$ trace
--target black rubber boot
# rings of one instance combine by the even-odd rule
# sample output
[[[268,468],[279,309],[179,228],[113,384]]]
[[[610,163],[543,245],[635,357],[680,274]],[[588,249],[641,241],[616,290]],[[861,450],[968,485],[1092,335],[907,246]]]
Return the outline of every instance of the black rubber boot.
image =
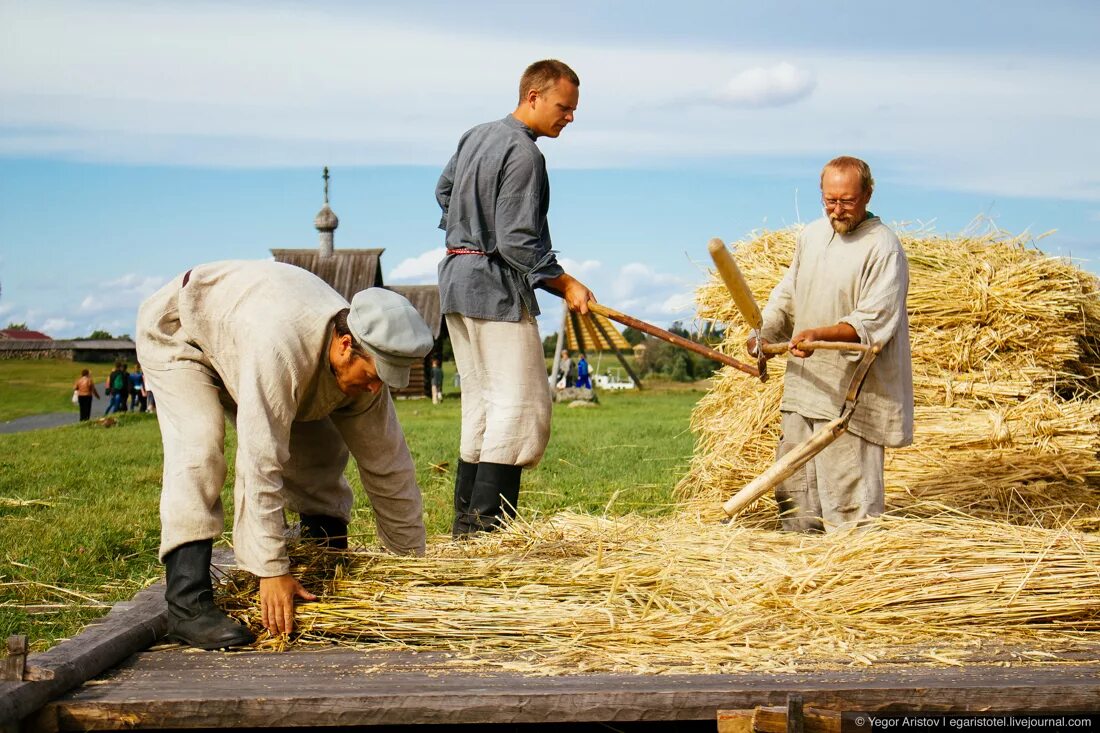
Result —
[[[255,637],[249,630],[231,619],[214,605],[210,569],[213,539],[185,544],[170,552],[165,558],[167,588],[165,592],[169,613],[168,639],[206,650],[220,649],[251,644]]]
[[[477,475],[472,488],[469,514],[472,531],[491,531],[497,529],[502,523],[505,517],[514,518],[519,496],[520,480],[522,468],[518,466],[481,462],[478,466]]]
[[[300,518],[301,539],[308,541],[313,541],[330,549],[343,550],[348,549],[348,524],[341,519],[324,515],[308,515],[302,514]]]
[[[452,538],[458,538],[468,534],[473,530],[469,514],[471,496],[478,469],[479,463],[469,463],[459,459],[456,472],[454,492],[454,519],[452,527]]]

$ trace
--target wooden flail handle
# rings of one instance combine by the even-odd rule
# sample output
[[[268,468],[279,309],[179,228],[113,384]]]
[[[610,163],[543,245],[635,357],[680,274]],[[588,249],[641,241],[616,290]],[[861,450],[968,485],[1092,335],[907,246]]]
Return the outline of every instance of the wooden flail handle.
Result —
[[[718,351],[612,309],[594,301],[589,301],[588,306],[591,311],[610,319],[675,345],[731,367],[755,377],[759,376],[759,372],[756,367],[742,362]]]
[[[870,351],[872,347],[868,345],[856,342],[805,341],[798,344],[799,348],[806,351],[823,350],[839,351],[864,352]],[[768,354],[783,354],[789,352],[789,343],[769,343],[763,347],[763,353]]]

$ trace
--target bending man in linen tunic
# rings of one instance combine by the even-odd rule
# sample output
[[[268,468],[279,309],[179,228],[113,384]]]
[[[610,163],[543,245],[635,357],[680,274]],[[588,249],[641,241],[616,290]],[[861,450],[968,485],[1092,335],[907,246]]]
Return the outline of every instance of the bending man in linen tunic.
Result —
[[[344,548],[354,495],[343,473],[351,452],[375,513],[379,539],[391,552],[422,555],[425,545],[422,502],[412,460],[386,386],[403,388],[409,380],[409,365],[432,349],[431,332],[410,303],[398,294],[377,287],[359,292],[350,304],[318,277],[303,269],[282,263],[231,261],[199,266],[174,279],[139,307],[137,348],[150,388],[156,393],[164,453],[160,558],[165,563],[171,639],[211,650],[250,642],[253,636],[214,606],[209,571],[212,542],[224,529],[221,492],[227,471],[224,450],[226,417],[236,425],[237,445],[234,496],[234,549],[237,565],[259,577],[263,624],[274,634],[292,631],[295,599],[314,599],[291,574],[286,548],[284,507],[301,514],[302,534],[337,548]]]
[[[561,61],[545,60],[530,65],[521,77],[519,103],[514,112],[500,120],[479,125],[465,133],[437,183],[436,198],[443,212],[440,226],[446,233],[447,254],[438,267],[441,302],[461,379],[462,429],[455,488],[453,535],[457,537],[497,527],[505,515],[513,515],[518,502],[521,469],[537,466],[549,441],[551,404],[541,340],[535,318],[540,313],[533,288],[547,286],[560,292],[571,309],[584,314],[593,295],[584,285],[564,272],[553,253],[548,225],[549,183],[543,156],[534,142],[540,136],[556,138],[572,120],[579,101],[579,78]]]
[[[777,460],[813,434],[816,429],[839,415],[860,355],[852,352],[807,352],[797,348],[798,342],[820,340],[878,344],[883,348],[869,372],[847,432],[776,488],[783,528],[792,531],[826,531],[861,524],[884,511],[884,446],[899,447],[912,443],[913,387],[906,301],[909,275],[907,258],[895,233],[867,209],[874,187],[868,164],[851,156],[830,160],[821,173],[821,187],[826,216],[807,225],[799,237],[791,266],[770,297],[763,313],[762,342],[788,341],[793,358],[788,359],[781,405],[783,435],[777,453]],[[749,339],[750,353],[756,345]]]

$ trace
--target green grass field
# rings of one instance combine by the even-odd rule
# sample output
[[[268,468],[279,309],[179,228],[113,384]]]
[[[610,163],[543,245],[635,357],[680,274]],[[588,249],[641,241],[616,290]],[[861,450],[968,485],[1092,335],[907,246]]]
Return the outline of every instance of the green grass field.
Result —
[[[94,422],[0,437],[0,636],[25,632],[39,651],[73,634],[113,602],[128,597],[162,573],[156,557],[159,537],[158,502],[161,466],[160,436],[155,416],[125,414],[109,429]],[[524,476],[520,510],[527,517],[568,509],[616,515],[631,513],[661,514],[670,510],[672,488],[685,470],[694,445],[687,420],[703,389],[650,382],[646,392],[602,393],[599,408],[575,409],[555,404],[552,439],[542,465]],[[453,481],[459,437],[459,400],[453,394],[440,406],[425,400],[398,401],[397,407],[418,471],[430,536],[449,532]],[[70,409],[71,384],[82,366],[67,362],[0,362],[0,403],[6,407],[18,393],[21,415]],[[365,543],[373,543],[373,519],[352,462],[347,476],[357,490],[355,514],[350,530]],[[227,519],[231,521],[231,472],[224,495]],[[226,450],[232,467],[234,440],[231,430]],[[100,364],[93,373],[100,381],[107,373]]]
[[[0,422],[36,414],[56,412],[77,411],[71,401],[73,387],[83,368],[88,368],[102,396],[104,383],[114,364],[76,362],[59,360],[1,360],[0,365]]]

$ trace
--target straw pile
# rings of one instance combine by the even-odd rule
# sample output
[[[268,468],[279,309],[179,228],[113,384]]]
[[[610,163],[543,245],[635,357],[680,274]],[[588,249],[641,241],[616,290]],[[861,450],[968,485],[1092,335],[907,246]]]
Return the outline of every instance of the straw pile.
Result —
[[[946,503],[987,518],[1055,526],[1071,520],[1084,529],[1096,525],[1100,475],[1098,420],[1100,416],[1100,364],[1095,337],[1100,323],[1100,289],[1095,278],[1065,260],[1047,257],[1023,240],[990,235],[954,238],[902,236],[911,269],[909,300],[916,408],[914,446],[886,452],[887,509],[919,513],[927,501]],[[682,495],[714,506],[764,470],[773,460],[778,437],[778,410],[785,358],[770,361],[772,380],[764,385],[726,368],[716,376],[712,391],[697,405],[692,424],[699,437],[690,473],[679,486]],[[761,305],[791,261],[797,230],[770,232],[736,246],[734,254]],[[717,275],[698,291],[699,316],[732,324],[722,350],[742,356],[747,329]],[[755,520],[775,518],[774,504],[759,504]]]
[[[293,572],[322,600],[298,606],[294,639],[263,635],[253,576],[234,572],[218,590],[220,603],[259,634],[258,649],[338,645],[377,650],[409,649],[450,653],[456,663],[490,665],[531,674],[775,671],[836,666],[1047,662],[1096,658],[1100,640],[1100,535],[1081,531],[1096,525],[1100,400],[1093,399],[1100,366],[1090,334],[1100,319],[1096,282],[1065,262],[1044,257],[1018,241],[982,237],[954,239],[905,238],[912,271],[910,306],[917,378],[916,446],[887,453],[888,505],[895,511],[869,531],[806,536],[776,532],[774,503],[733,524],[717,523],[720,502],[771,463],[776,441],[783,358],[772,361],[775,378],[766,385],[724,369],[692,417],[699,438],[691,471],[680,487],[689,500],[674,517],[609,519],[565,513],[464,542],[432,541],[426,558],[402,558],[368,550],[342,555],[295,548]],[[794,231],[766,234],[739,247],[736,256],[761,303],[778,279],[793,249]],[[701,316],[731,323],[741,322],[716,278],[700,291]],[[743,334],[733,327],[723,349],[742,354]]]
[[[533,674],[562,674],[583,672],[700,673],[899,663],[943,665],[977,661],[1047,661],[1057,656],[1094,653],[1100,637],[1100,537],[1070,531],[1006,525],[944,513],[933,519],[886,518],[881,531],[804,536],[724,525],[690,514],[661,520],[630,518],[611,520],[567,513],[535,525],[520,524],[472,542],[431,544],[427,558],[399,558],[379,552],[355,555],[334,570],[320,552],[296,558],[307,562],[294,570],[323,600],[298,606],[299,646],[339,644],[361,648],[434,650],[455,653],[455,657]],[[261,632],[251,575],[233,575],[218,600],[256,631]],[[259,648],[282,649],[287,639],[265,637]]]

